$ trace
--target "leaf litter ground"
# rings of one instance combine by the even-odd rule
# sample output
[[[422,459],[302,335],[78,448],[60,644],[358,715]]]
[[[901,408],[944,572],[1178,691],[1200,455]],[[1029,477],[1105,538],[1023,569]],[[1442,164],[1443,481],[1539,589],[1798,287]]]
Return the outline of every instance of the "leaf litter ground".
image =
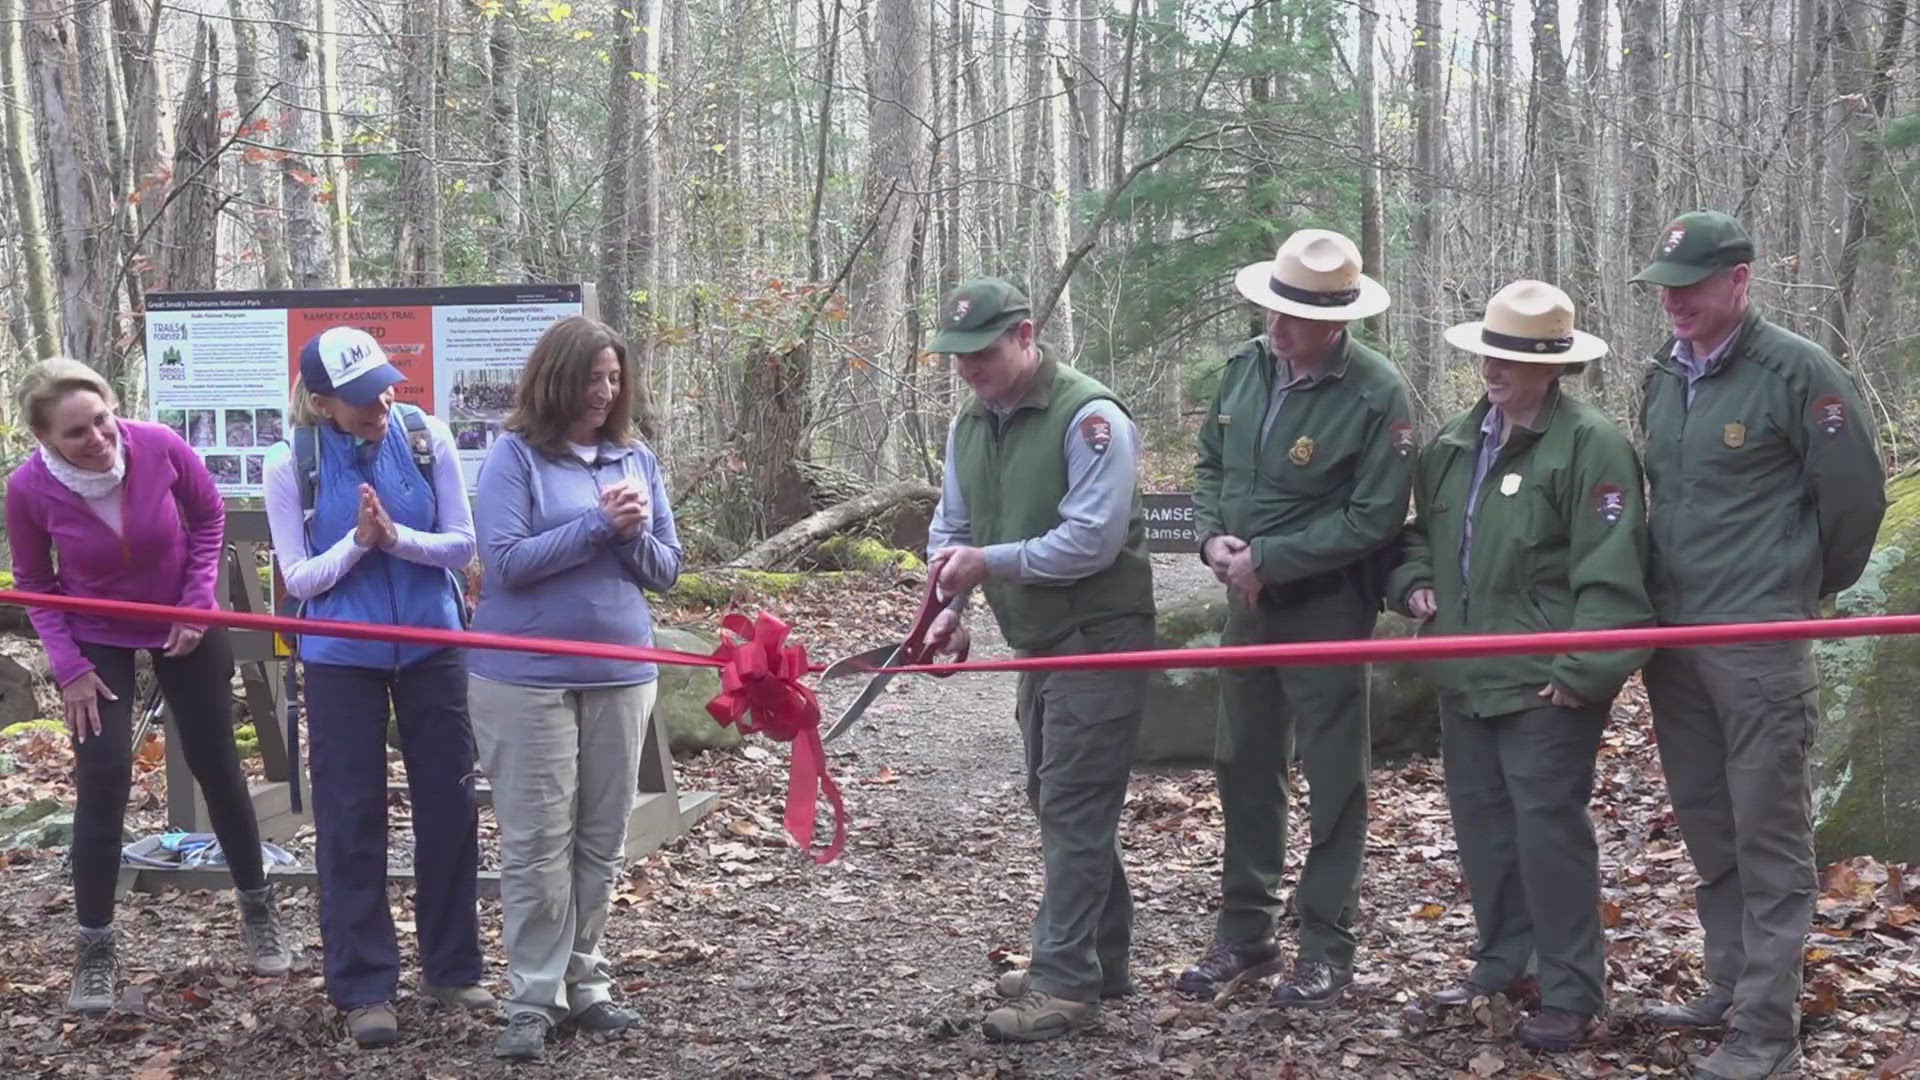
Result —
[[[1135,775],[1122,832],[1136,903],[1133,997],[1109,1006],[1091,1031],[1054,1043],[1012,1048],[985,1042],[978,1028],[998,972],[1023,961],[1040,880],[1036,833],[1025,804],[1010,677],[896,681],[831,758],[855,818],[852,840],[839,862],[818,868],[792,848],[779,827],[787,748],[760,744],[680,760],[681,787],[721,793],[720,808],[686,837],[632,865],[619,890],[605,945],[624,998],[644,1019],[626,1038],[563,1035],[527,1074],[559,1076],[1413,1078],[1686,1077],[1709,1041],[1653,1031],[1636,1018],[1644,1004],[1687,997],[1701,989],[1690,868],[1670,813],[1639,685],[1622,695],[1601,756],[1594,811],[1601,838],[1611,1012],[1601,1041],[1577,1054],[1533,1055],[1510,1038],[1524,1011],[1501,996],[1446,1014],[1422,1008],[1423,995],[1464,975],[1473,929],[1436,761],[1416,759],[1375,770],[1356,986],[1338,1008],[1310,1016],[1270,1011],[1257,983],[1218,1003],[1193,1003],[1171,993],[1170,982],[1209,942],[1222,826],[1211,774],[1202,768]],[[321,992],[316,897],[303,889],[285,900],[300,959],[292,979],[258,980],[240,973],[230,893],[129,895],[119,909],[123,995],[107,1020],[80,1022],[64,1014],[72,904],[58,849],[9,854],[0,877],[0,924],[10,959],[0,974],[0,1059],[17,1076],[170,1078],[225,1075],[466,1077],[509,1075],[489,1054],[499,1023],[431,1009],[409,988],[416,977],[411,899],[397,886],[392,895],[403,948],[402,1042],[386,1051],[357,1052]],[[1858,858],[1826,868],[1816,927],[1807,951],[1807,1077],[1920,1076],[1920,872]],[[815,651],[830,657],[899,636],[917,599],[918,582],[873,580],[834,592],[806,588],[778,603]],[[42,737],[14,748],[22,769],[0,781],[0,805],[69,793],[70,754],[59,739]],[[164,779],[153,747],[137,767],[132,823],[143,832],[163,828]],[[504,990],[497,901],[481,902],[489,986]],[[1159,565],[1166,596],[1203,586],[1190,559]],[[396,799],[392,843],[400,861],[410,848],[402,799]],[[823,695],[830,716],[858,687],[839,683]],[[491,817],[483,811],[483,864],[493,864]],[[1004,648],[978,617],[986,656]],[[310,834],[285,845],[306,858]]]

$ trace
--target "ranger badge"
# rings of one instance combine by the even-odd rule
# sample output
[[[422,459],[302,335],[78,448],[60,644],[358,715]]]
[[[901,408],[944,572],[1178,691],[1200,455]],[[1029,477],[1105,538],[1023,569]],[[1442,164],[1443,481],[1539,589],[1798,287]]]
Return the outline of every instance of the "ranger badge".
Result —
[[[1723,436],[1723,442],[1729,449],[1738,449],[1743,446],[1746,438],[1746,429],[1743,424],[1736,422],[1725,425]]]
[[[1304,467],[1310,463],[1315,453],[1316,444],[1314,439],[1304,435],[1299,437],[1290,450],[1289,455],[1290,460],[1298,466]]]

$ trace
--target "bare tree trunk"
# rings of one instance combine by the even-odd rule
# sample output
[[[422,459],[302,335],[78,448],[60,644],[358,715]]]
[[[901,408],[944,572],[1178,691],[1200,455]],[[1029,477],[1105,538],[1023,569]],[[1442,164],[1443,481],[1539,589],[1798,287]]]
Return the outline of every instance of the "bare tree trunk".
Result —
[[[809,281],[820,282],[823,272],[820,238],[821,217],[828,178],[829,149],[833,127],[832,114],[834,82],[839,53],[839,43],[843,5],[841,0],[833,0],[831,15],[826,34],[821,82],[821,100],[817,128],[817,149],[814,166],[812,195],[808,220],[806,243]]]
[[[1027,10],[1027,75],[1024,91],[1028,101],[1024,123],[1022,184],[1023,228],[1029,238],[1026,289],[1051,278],[1061,262],[1066,244],[1063,213],[1057,193],[1063,174],[1060,164],[1061,137],[1059,132],[1060,90],[1054,79],[1051,59],[1054,20],[1049,0],[1030,0]],[[1044,329],[1069,363],[1075,353],[1074,323],[1069,282]]]
[[[492,15],[488,46],[489,163],[487,173],[494,218],[488,244],[488,272],[495,280],[520,281],[527,277],[524,259],[526,230],[519,148],[520,144],[519,91],[521,72],[519,34],[516,13],[504,7]]]
[[[1806,279],[1807,273],[1807,180],[1802,170],[1811,159],[1812,142],[1817,138],[1807,120],[1812,114],[1812,91],[1820,34],[1816,27],[1816,0],[1796,0],[1793,24],[1793,56],[1789,90],[1788,115],[1784,131],[1786,145],[1797,147],[1800,167],[1786,174],[1787,196],[1783,201],[1784,217],[1783,251],[1791,256],[1784,267],[1786,283],[1790,286]],[[1792,327],[1805,331],[1801,306],[1792,304]]]
[[[444,268],[438,151],[438,108],[444,0],[422,0],[406,7],[402,27],[402,91],[398,110],[401,135],[400,220],[396,234],[394,262],[397,282],[403,285],[438,285]]]
[[[158,288],[174,291],[210,291],[217,287],[218,211],[222,200],[219,181],[220,128],[218,40],[204,21],[200,26],[178,116],[172,172],[175,189],[160,224],[155,279]]]
[[[600,256],[599,292],[602,321],[624,337],[630,311],[627,248],[632,216],[629,203],[633,128],[631,113],[633,98],[629,73],[634,67],[636,31],[633,23],[616,10],[609,59],[607,150],[601,186]]]
[[[1628,185],[1628,224],[1625,240],[1630,259],[1640,260],[1650,256],[1661,221],[1658,161],[1661,111],[1661,72],[1655,37],[1660,27],[1661,0],[1619,0],[1624,57],[1622,83],[1631,90],[1623,123],[1625,168]],[[1639,356],[1652,346],[1645,333],[1624,334],[1614,347],[1625,349],[1629,355]]]
[[[350,172],[341,156],[346,144],[341,127],[338,61],[342,48],[337,31],[336,0],[314,0],[316,27],[315,41],[319,59],[318,96],[323,172],[329,188],[325,198],[333,261],[334,284],[343,288],[353,285],[351,227]]]
[[[1533,246],[1531,261],[1536,278],[1551,282],[1560,281],[1558,182],[1560,166],[1567,160],[1577,122],[1568,101],[1565,58],[1562,52],[1557,7],[1543,3],[1535,6],[1532,28],[1532,50],[1535,87],[1529,105],[1531,115],[1527,170],[1532,177]]]
[[[1357,45],[1356,89],[1359,99],[1358,123],[1362,156],[1361,211],[1361,254],[1366,273],[1385,280],[1386,263],[1384,253],[1384,214],[1382,200],[1382,168],[1375,69],[1376,42],[1379,13],[1374,0],[1361,0],[1359,12],[1359,32]],[[1388,338],[1388,321],[1383,314],[1366,320],[1367,331],[1384,345]]]
[[[335,284],[328,232],[321,226],[317,196],[318,168],[306,155],[312,145],[311,114],[317,57],[304,0],[272,0],[276,51],[279,64],[278,109],[283,127],[279,143],[287,152],[280,162],[280,195],[284,214],[291,284],[298,289],[324,288]]]
[[[631,91],[630,134],[632,161],[629,184],[632,224],[627,236],[627,278],[630,289],[638,298],[632,305],[632,325],[628,336],[642,387],[652,388],[656,333],[654,328],[655,294],[657,290],[659,199],[658,141],[655,130],[654,99],[655,70],[654,45],[658,38],[658,9],[653,0],[632,0],[637,35],[634,47],[635,70],[640,77],[628,79]]]
[[[258,155],[242,154],[239,167],[241,183],[240,201],[245,207],[250,253],[262,267],[262,286],[268,290],[283,290],[289,286],[288,257],[279,220],[278,204],[264,165]],[[254,131],[271,126],[257,108],[268,94],[261,85],[258,40],[253,21],[246,15],[244,0],[227,0],[235,51],[234,83],[237,115],[246,116],[252,109],[256,118],[245,122],[244,130]]]
[[[1434,372],[1439,352],[1432,283],[1440,265],[1437,225],[1437,189],[1440,183],[1441,149],[1444,139],[1438,55],[1441,47],[1438,0],[1416,0],[1414,66],[1414,170],[1412,175],[1414,264],[1408,282],[1409,306],[1413,322],[1410,354],[1413,362],[1412,380],[1417,390],[1418,407],[1428,421],[1434,420],[1438,403],[1433,400]]]
[[[1581,326],[1587,331],[1610,340],[1611,319],[1601,275],[1603,254],[1600,241],[1599,208],[1596,180],[1602,174],[1599,126],[1606,73],[1605,45],[1607,30],[1606,0],[1581,0],[1579,39],[1582,89],[1569,103],[1577,112],[1578,145],[1570,159],[1561,161],[1565,200],[1571,217],[1572,265],[1567,288],[1578,308]],[[1596,396],[1605,391],[1607,364],[1627,369],[1632,357],[1613,356],[1587,366],[1586,385]]]
[[[1878,138],[1856,138],[1848,168],[1848,181],[1843,194],[1847,207],[1844,238],[1836,273],[1836,286],[1828,307],[1829,349],[1836,357],[1849,358],[1860,343],[1848,337],[1851,329],[1858,336],[1865,328],[1851,318],[1862,245],[1870,238],[1874,225],[1870,212],[1871,188],[1881,150]],[[1882,126],[1887,119],[1895,68],[1898,64],[1908,11],[1908,0],[1888,0],[1882,34],[1877,50],[1859,49],[1859,59],[1868,72],[1862,112]]]
[[[61,350],[65,355],[96,361],[106,352],[106,329],[110,313],[113,248],[105,233],[111,217],[111,192],[100,190],[111,173],[101,140],[89,137],[103,132],[105,126],[89,88],[96,94],[103,88],[83,80],[76,27],[60,0],[28,0],[24,50],[31,70],[34,109],[61,326]],[[113,379],[121,373],[102,371]]]
[[[906,366],[898,362],[919,344],[908,340],[904,318],[909,302],[907,281],[927,174],[926,117],[930,88],[927,67],[927,10],[920,0],[875,0],[875,60],[870,111],[870,153],[860,199],[863,220],[875,223],[871,250],[862,253],[850,288],[857,344],[855,392],[859,399],[858,444],[865,455],[866,475],[874,475],[885,460],[890,426],[888,406],[893,399],[887,375]]]
[[[33,99],[21,46],[21,0],[0,0],[0,106],[6,113],[7,144],[5,148],[8,184],[17,218],[26,282],[26,307],[35,354],[43,358],[58,354],[63,339],[53,266],[39,188],[33,178],[34,144],[37,125],[30,105]]]

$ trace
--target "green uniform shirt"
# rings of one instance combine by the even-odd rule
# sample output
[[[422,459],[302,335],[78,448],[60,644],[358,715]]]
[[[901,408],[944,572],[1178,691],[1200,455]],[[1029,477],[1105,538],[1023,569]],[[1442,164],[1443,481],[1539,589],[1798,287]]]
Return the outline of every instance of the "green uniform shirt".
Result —
[[[1649,624],[1654,616],[1645,588],[1646,524],[1640,464],[1628,438],[1597,409],[1554,388],[1531,428],[1515,425],[1494,461],[1474,508],[1470,579],[1462,580],[1460,563],[1473,477],[1488,401],[1448,422],[1420,455],[1414,490],[1415,518],[1406,531],[1405,560],[1389,579],[1388,594],[1403,612],[1408,594],[1419,587],[1433,587],[1438,608],[1430,630],[1437,635],[1606,629]],[[1482,717],[1498,716],[1545,704],[1539,692],[1551,682],[1590,705],[1605,703],[1650,655],[1649,649],[1558,655],[1506,656],[1436,662],[1432,672],[1445,690],[1464,697],[1465,712]]]
[[[1245,343],[1228,359],[1212,409],[1200,427],[1196,516],[1201,541],[1226,533],[1248,541],[1259,580],[1277,586],[1344,569],[1376,552],[1398,534],[1405,522],[1415,447],[1407,389],[1395,365],[1348,333],[1322,376],[1290,388],[1263,441],[1262,432],[1277,364],[1264,336]]]
[[[1640,414],[1650,492],[1650,594],[1661,622],[1676,624],[1788,620],[1816,616],[1821,598],[1852,585],[1864,570],[1885,509],[1884,475],[1873,424],[1854,379],[1819,346],[1749,312],[1717,366],[1696,381],[1690,405],[1685,373],[1664,348],[1646,375]]]
[[[1062,522],[1060,505],[1069,488],[1068,466],[1062,448],[1076,413],[1091,401],[1108,400],[1124,408],[1106,386],[1042,353],[1044,357],[1024,398],[1002,417],[977,399],[956,418],[951,437],[951,463],[968,512],[970,543],[986,547],[1042,537]],[[1144,515],[1136,482],[1132,496],[1125,543],[1112,563],[1086,577],[1067,583],[1034,583],[989,576],[982,589],[1010,646],[1027,651],[1047,649],[1081,627],[1120,615],[1154,613],[1151,567],[1146,549]]]

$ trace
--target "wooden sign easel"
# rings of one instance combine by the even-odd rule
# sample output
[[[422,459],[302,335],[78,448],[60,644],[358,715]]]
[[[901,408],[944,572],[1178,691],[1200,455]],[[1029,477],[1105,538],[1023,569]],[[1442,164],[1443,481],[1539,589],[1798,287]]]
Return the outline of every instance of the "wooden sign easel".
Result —
[[[263,841],[285,842],[311,821],[310,786],[302,776],[303,811],[292,811],[285,727],[287,708],[299,708],[282,689],[290,684],[291,659],[276,655],[273,635],[259,631],[235,631],[230,635],[248,706],[254,723],[267,780],[252,785],[251,794]],[[665,734],[657,709],[645,732],[636,803],[629,821],[626,850],[629,859],[642,857],[685,833],[718,804],[716,793],[678,791]],[[235,611],[269,613],[274,609],[258,570],[270,555],[271,539],[264,510],[228,509],[226,543],[215,593],[224,607]],[[165,768],[169,828],[185,832],[210,831],[205,804],[176,739],[167,738]],[[217,889],[230,887],[231,880],[224,866],[165,869],[122,866],[119,888],[155,892],[168,888]],[[310,865],[268,868],[272,879],[288,887],[318,887],[317,871]],[[498,871],[480,872],[480,891],[485,896],[498,896]],[[490,787],[484,780],[475,786],[480,806],[491,806]],[[389,880],[411,881],[411,868],[389,870]],[[390,792],[406,794],[406,784],[390,784]]]

